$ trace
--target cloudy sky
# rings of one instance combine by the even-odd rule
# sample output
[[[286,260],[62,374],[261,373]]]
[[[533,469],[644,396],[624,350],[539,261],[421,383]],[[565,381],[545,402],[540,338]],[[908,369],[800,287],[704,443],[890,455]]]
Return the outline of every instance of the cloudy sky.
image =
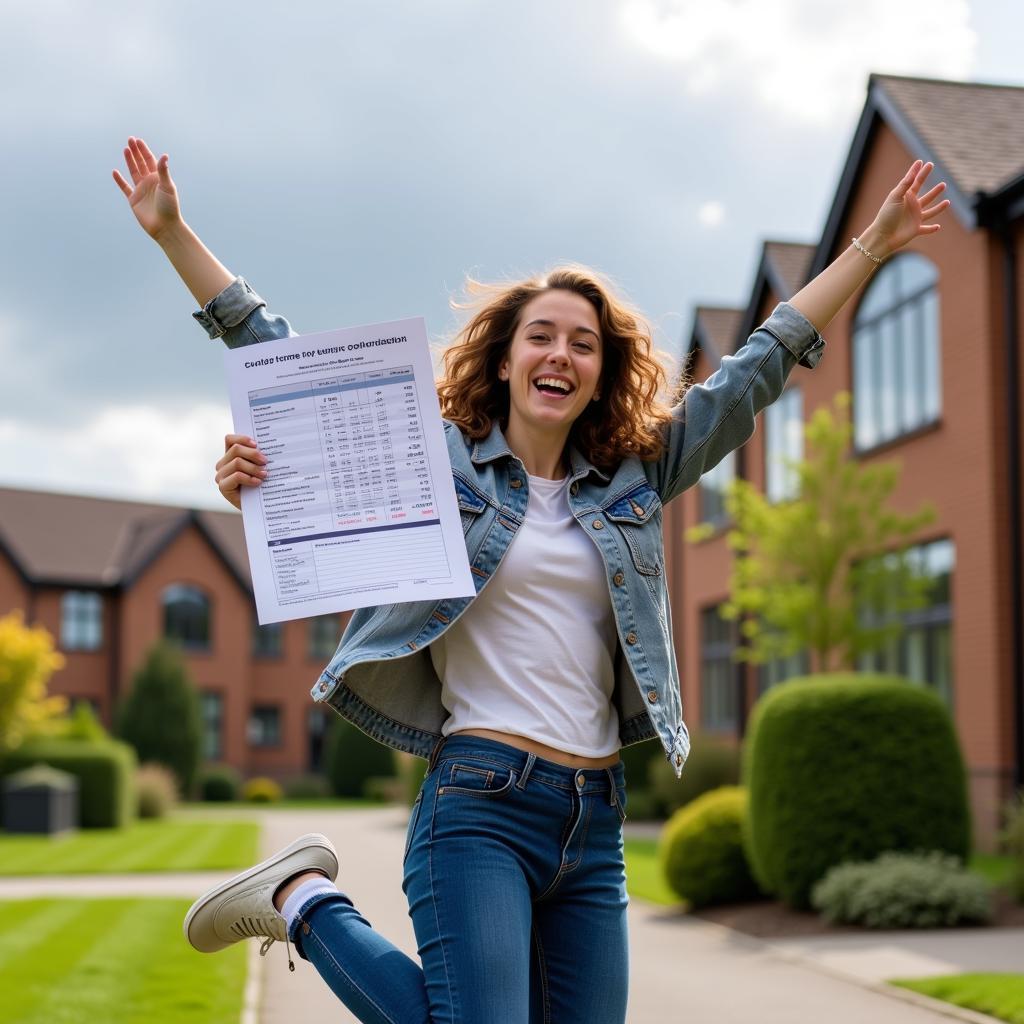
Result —
[[[1023,84],[1017,40],[1024,38],[1024,5],[993,0],[632,0],[363,0],[294,0],[289,4],[36,0],[0,7],[0,484],[225,508],[211,480],[229,422],[220,347],[191,320],[192,300],[156,246],[141,232],[111,177],[128,134],[143,136],[157,153],[167,152],[188,222],[232,271],[243,275],[302,333],[421,314],[438,342],[456,325],[448,306],[467,273],[485,279],[522,275],[571,259],[607,272],[655,323],[661,348],[677,352],[696,303],[745,304],[762,239],[818,240],[872,71]]]

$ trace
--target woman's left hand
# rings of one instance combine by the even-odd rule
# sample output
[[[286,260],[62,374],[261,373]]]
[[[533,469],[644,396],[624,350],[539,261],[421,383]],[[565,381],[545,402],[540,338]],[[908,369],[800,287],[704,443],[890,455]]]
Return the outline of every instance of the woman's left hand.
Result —
[[[950,200],[935,201],[945,188],[945,182],[940,182],[922,196],[918,194],[933,169],[933,163],[916,160],[896,187],[889,194],[878,213],[872,226],[882,238],[889,253],[894,252],[918,236],[933,234],[941,229],[940,223],[930,223],[950,205]]]

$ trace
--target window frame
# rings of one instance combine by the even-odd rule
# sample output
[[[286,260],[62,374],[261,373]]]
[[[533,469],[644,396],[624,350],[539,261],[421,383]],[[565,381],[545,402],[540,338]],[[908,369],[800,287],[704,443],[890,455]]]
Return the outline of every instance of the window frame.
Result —
[[[70,589],[62,592],[60,610],[60,648],[67,652],[94,652],[102,649],[104,630],[104,607],[103,596],[99,591],[91,590]]]
[[[178,646],[187,653],[207,653],[213,650],[213,603],[209,595],[200,587],[191,583],[171,583],[161,591],[162,635],[165,640]],[[199,639],[172,635],[169,629],[168,613],[171,608],[185,603],[180,595],[196,596],[200,599],[205,612],[204,636]],[[197,606],[201,603],[197,601],[193,603]],[[168,597],[174,593],[174,598]]]

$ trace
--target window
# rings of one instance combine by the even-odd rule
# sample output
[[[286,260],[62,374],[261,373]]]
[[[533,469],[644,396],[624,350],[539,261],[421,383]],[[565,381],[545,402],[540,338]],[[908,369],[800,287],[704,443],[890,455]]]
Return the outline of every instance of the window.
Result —
[[[102,642],[102,622],[103,604],[101,595],[95,592],[81,591],[67,591],[61,597],[61,646],[66,651],[88,651],[100,649]]]
[[[162,598],[164,617],[164,635],[166,639],[177,642],[186,649],[205,650],[210,648],[210,602],[204,593],[196,587],[185,585],[173,585],[165,589]]]
[[[252,652],[254,657],[263,658],[281,657],[283,652],[283,623],[273,623],[261,625],[254,621],[253,625],[252,644],[253,642]]]
[[[799,388],[792,387],[785,391],[779,399],[765,409],[766,451],[766,495],[769,502],[773,503],[799,497],[799,478],[797,472],[783,460],[801,461],[803,457],[803,413],[802,394]]]
[[[701,476],[698,490],[700,523],[723,523],[727,521],[727,515],[725,507],[725,495],[728,485],[735,479],[736,452],[732,451],[714,467]]]
[[[853,321],[853,396],[854,442],[857,450],[864,451],[938,419],[940,414],[938,274],[931,262],[918,254],[906,253],[884,264],[865,293]]]
[[[720,605],[701,611],[701,722],[705,729],[717,731],[734,731],[738,729],[737,687],[735,669],[732,657],[735,632],[733,623],[720,617]]]
[[[307,720],[308,730],[308,763],[310,772],[319,772],[323,766],[323,759],[324,743],[327,730],[328,718],[322,709],[318,707],[309,708]]]
[[[951,580],[955,557],[953,544],[948,538],[907,549],[908,560],[915,573],[923,575],[929,579],[929,603],[925,607],[901,614],[901,632],[881,651],[863,655],[858,661],[858,669],[862,671],[892,672],[934,689],[951,708],[953,697],[951,630]],[[862,621],[872,621],[872,615],[869,609],[861,609]]]
[[[280,709],[276,706],[256,706],[252,708],[247,728],[247,736],[249,744],[256,747],[272,747],[279,746],[281,741],[280,718]]]
[[[328,659],[335,653],[339,640],[338,618],[334,614],[310,619],[308,625],[308,653],[311,658],[322,659]]]
[[[222,752],[223,696],[216,692],[207,691],[200,694],[201,715],[203,728],[202,745],[202,755],[205,760],[217,760],[221,758]]]

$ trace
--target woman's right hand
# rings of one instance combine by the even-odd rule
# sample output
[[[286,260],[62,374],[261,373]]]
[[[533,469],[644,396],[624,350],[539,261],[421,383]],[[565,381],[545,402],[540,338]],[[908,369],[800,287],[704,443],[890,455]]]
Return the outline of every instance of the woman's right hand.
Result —
[[[267,477],[266,465],[268,460],[258,449],[254,440],[245,435],[227,434],[225,438],[225,453],[217,463],[215,480],[224,498],[236,508],[241,509],[241,486],[256,487]]]
[[[117,170],[113,171],[114,180],[128,199],[135,217],[147,234],[156,239],[169,228],[181,223],[182,219],[177,191],[168,171],[168,156],[164,153],[157,162],[144,140],[130,137],[124,152],[126,166],[132,180],[132,187]]]

